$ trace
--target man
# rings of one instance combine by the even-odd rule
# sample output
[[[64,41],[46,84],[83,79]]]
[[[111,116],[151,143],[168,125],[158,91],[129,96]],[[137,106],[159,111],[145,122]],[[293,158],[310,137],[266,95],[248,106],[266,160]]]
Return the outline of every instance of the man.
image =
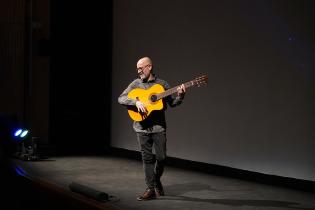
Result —
[[[159,196],[164,196],[164,190],[161,181],[161,177],[163,173],[166,156],[166,129],[165,112],[167,105],[174,107],[182,103],[185,93],[185,87],[182,83],[177,89],[177,94],[168,96],[162,100],[164,105],[162,110],[154,111],[144,120],[139,122],[134,120],[133,129],[135,130],[142,156],[143,165],[145,176],[145,180],[147,188],[143,194],[137,197],[138,201],[153,199]],[[126,106],[136,106],[138,112],[143,114],[147,113],[145,105],[139,100],[128,98],[128,93],[132,90],[136,88],[148,89],[154,85],[159,84],[163,86],[165,90],[170,89],[169,84],[165,81],[156,76],[153,72],[153,65],[151,59],[148,57],[142,57],[137,63],[137,70],[139,77],[129,84],[129,85],[118,98],[119,103]],[[152,151],[154,147],[155,156]]]

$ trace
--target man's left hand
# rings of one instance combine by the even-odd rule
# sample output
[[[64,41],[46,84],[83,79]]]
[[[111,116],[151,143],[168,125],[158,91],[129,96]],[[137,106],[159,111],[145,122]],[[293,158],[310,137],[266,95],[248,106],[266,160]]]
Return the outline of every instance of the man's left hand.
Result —
[[[183,97],[184,97],[186,90],[184,84],[180,85],[177,89],[177,92],[178,96]]]

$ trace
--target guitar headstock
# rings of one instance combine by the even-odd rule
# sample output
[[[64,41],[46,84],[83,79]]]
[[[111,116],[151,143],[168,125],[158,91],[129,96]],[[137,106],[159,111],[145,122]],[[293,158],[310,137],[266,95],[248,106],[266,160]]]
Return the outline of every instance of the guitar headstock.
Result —
[[[206,85],[208,82],[208,77],[207,75],[203,75],[203,76],[198,77],[193,80],[192,81],[193,86],[195,86],[199,87],[203,85]]]

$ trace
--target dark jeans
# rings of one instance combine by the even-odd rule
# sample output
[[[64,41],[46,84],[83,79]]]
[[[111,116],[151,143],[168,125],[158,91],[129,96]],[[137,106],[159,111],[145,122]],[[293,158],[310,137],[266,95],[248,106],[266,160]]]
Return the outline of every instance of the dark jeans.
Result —
[[[145,175],[145,179],[147,187],[153,189],[151,188],[157,187],[158,184],[159,186],[161,176],[162,176],[164,169],[165,162],[166,156],[166,134],[165,132],[161,132],[159,133],[137,133],[137,138],[139,145],[141,151],[144,171]],[[154,147],[155,154],[156,155],[154,155],[152,150]]]

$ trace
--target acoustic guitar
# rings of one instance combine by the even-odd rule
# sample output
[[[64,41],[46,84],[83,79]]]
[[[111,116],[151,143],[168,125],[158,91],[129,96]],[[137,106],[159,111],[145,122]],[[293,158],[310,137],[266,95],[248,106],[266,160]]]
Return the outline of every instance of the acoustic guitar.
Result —
[[[139,113],[136,107],[137,106],[129,106],[127,107],[130,118],[135,121],[142,121],[149,117],[150,113],[153,111],[158,110],[162,110],[163,108],[163,103],[162,99],[168,96],[177,92],[177,88],[181,86],[179,85],[177,86],[172,88],[165,91],[162,85],[158,84],[156,84],[151,87],[147,89],[136,88],[129,92],[128,95],[129,98],[141,101],[144,105],[146,107],[147,111],[146,113],[140,112]],[[185,83],[184,84],[184,85],[186,89],[192,87],[199,87],[208,83],[208,77],[205,75],[203,75]]]

